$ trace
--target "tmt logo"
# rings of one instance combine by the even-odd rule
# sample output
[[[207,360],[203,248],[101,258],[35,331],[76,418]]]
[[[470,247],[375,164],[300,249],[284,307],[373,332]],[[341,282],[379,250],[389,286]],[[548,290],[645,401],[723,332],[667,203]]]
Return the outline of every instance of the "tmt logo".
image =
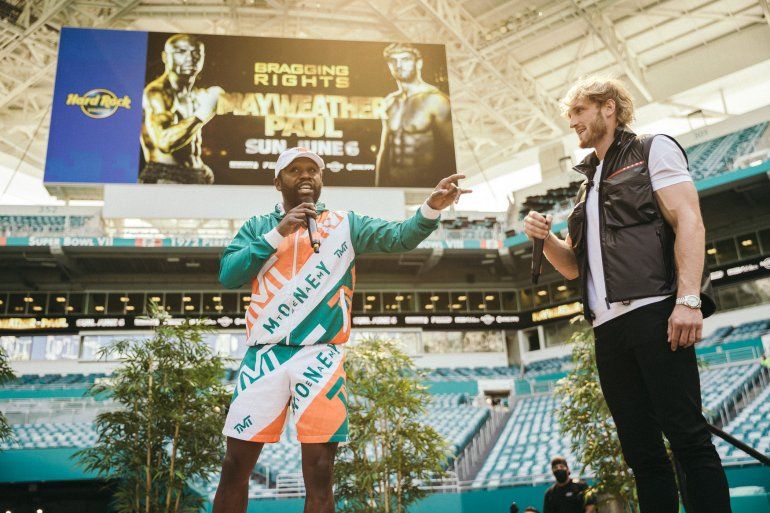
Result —
[[[238,434],[241,434],[244,430],[252,425],[252,422],[250,418],[250,414],[243,419],[241,423],[237,423],[234,427],[234,428]]]

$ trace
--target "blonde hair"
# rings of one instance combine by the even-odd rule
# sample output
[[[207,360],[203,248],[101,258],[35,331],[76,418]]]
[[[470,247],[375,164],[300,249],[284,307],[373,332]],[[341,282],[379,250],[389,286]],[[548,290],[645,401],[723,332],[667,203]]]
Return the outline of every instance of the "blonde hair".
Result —
[[[600,106],[604,105],[609,99],[614,100],[618,125],[627,126],[634,120],[634,111],[633,100],[630,93],[623,82],[615,78],[592,75],[580,79],[576,84],[572,86],[560,102],[563,116],[568,117],[569,111],[573,104],[580,99],[586,99]]]

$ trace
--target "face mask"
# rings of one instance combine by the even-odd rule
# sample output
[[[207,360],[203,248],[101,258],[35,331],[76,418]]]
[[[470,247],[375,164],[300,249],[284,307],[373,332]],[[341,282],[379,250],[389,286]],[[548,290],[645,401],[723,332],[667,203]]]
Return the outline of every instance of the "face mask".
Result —
[[[559,483],[564,483],[567,481],[568,477],[568,472],[565,470],[557,470],[553,472],[553,473],[556,479]]]

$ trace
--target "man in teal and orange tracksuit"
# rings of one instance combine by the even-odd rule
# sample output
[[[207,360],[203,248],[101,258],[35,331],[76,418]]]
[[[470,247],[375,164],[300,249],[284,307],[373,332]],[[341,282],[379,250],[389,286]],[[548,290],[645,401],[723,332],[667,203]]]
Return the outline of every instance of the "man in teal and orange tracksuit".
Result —
[[[459,189],[457,183],[464,175],[455,174],[443,179],[415,215],[403,222],[390,222],[345,211],[328,211],[317,201],[321,193],[324,162],[318,155],[304,148],[291,148],[281,154],[276,164],[274,184],[284,200],[269,214],[253,217],[244,224],[232,242],[225,250],[221,262],[220,281],[226,288],[236,288],[251,282],[251,300],[245,316],[248,348],[237,376],[233,397],[223,431],[227,437],[227,450],[213,508],[214,513],[246,512],[248,480],[264,444],[279,441],[290,407],[302,448],[302,465],[306,491],[305,512],[326,513],[334,511],[332,487],[333,464],[338,442],[347,441],[348,432],[343,345],[350,335],[352,298],[355,281],[355,256],[367,252],[405,252],[413,249],[438,227],[440,212],[469,190]],[[316,220],[320,251],[316,254],[310,244],[307,222],[308,216]]]

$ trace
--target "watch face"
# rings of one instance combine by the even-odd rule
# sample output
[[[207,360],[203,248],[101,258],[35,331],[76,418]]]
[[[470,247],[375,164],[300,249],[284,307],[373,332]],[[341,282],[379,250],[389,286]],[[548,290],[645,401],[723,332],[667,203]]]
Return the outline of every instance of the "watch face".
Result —
[[[697,308],[700,304],[700,299],[696,296],[687,296],[685,300],[687,306],[691,307],[692,308]]]

